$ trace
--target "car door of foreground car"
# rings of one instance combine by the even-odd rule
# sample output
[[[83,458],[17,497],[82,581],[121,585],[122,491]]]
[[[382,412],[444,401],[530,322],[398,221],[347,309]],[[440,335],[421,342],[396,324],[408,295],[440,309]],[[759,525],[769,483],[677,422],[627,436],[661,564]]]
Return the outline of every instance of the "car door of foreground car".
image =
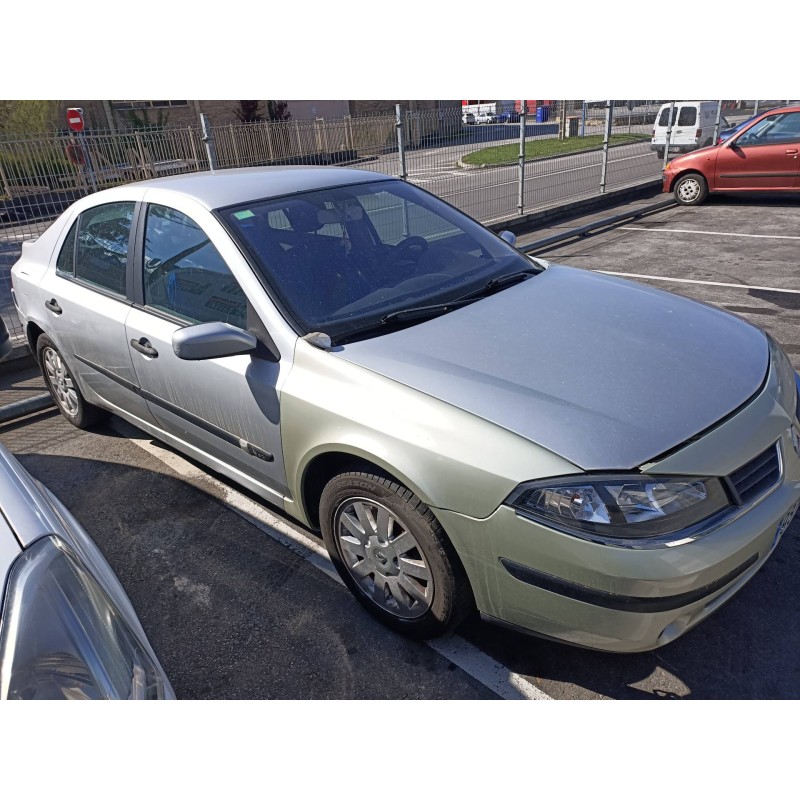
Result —
[[[730,144],[723,145],[719,152],[715,170],[717,190],[785,190],[797,187],[800,162],[798,155],[800,148],[800,112],[791,112],[785,114],[766,117],[739,135],[731,137]]]
[[[136,377],[125,335],[125,323],[130,307],[127,266],[131,233],[136,204],[128,201],[98,205],[84,211],[66,227],[67,233],[54,252],[55,261],[46,272],[40,286],[40,294],[46,310],[44,329],[60,351],[70,370],[78,376],[83,387],[97,393],[103,400],[148,422],[153,422],[145,402],[135,391]]]
[[[165,431],[269,487],[283,497],[287,491],[280,436],[279,382],[280,364],[253,353],[201,360],[182,360],[173,351],[172,338],[175,331],[195,323],[222,322],[247,330],[249,314],[255,314],[244,292],[209,237],[187,214],[162,205],[148,204],[142,217],[143,233],[135,267],[141,274],[140,297],[127,319],[126,334],[141,389],[158,424]]]

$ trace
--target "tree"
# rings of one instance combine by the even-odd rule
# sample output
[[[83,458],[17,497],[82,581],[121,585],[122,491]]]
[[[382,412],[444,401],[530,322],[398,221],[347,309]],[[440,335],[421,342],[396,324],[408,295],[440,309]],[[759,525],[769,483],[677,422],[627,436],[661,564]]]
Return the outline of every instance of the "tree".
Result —
[[[154,109],[143,108],[118,111],[131,129],[164,128],[168,122],[169,112],[162,109],[157,109],[156,119],[151,121],[150,112]]]
[[[238,107],[234,108],[234,113],[240,121],[244,123],[259,122],[265,120],[263,115],[264,107],[258,100],[240,100]]]
[[[281,100],[267,100],[267,111],[270,121],[286,121],[291,119],[291,114],[288,110],[288,102]]]
[[[24,101],[0,101],[0,133],[13,134],[50,133],[58,129],[58,118],[59,102],[52,100],[26,100]]]

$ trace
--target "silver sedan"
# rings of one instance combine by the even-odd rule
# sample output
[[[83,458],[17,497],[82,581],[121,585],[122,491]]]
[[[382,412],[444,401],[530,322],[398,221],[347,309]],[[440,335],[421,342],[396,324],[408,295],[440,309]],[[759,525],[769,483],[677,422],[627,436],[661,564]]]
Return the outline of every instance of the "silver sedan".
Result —
[[[774,551],[800,503],[800,428],[796,376],[781,348],[761,331],[725,312],[625,281],[528,258],[513,247],[513,234],[496,235],[441,200],[400,180],[356,169],[289,167],[222,171],[146,181],[103,191],[74,203],[35,243],[26,245],[12,273],[15,300],[27,337],[63,415],[82,428],[111,411],[251,490],[312,528],[320,528],[332,561],[360,604],[400,632],[423,638],[442,634],[475,610],[488,620],[579,645],[615,651],[647,650],[668,643],[712,613],[751,579]]]

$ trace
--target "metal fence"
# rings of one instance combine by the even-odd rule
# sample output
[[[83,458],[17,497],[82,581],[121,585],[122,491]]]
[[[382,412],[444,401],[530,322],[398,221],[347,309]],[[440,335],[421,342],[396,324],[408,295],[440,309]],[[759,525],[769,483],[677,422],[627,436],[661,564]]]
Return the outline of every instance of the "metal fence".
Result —
[[[650,145],[654,119],[663,101],[576,101],[543,102],[521,117],[518,106],[476,125],[456,107],[410,112],[398,107],[395,114],[297,121],[237,123],[203,127],[200,120],[196,126],[0,137],[0,311],[13,337],[23,335],[10,298],[10,268],[19,256],[22,241],[39,235],[70,203],[89,193],[131,181],[218,168],[292,164],[343,165],[399,176],[441,197],[482,222],[495,224],[527,213],[656,179],[661,175],[662,163]],[[783,101],[718,101],[721,113],[736,113],[741,119]]]

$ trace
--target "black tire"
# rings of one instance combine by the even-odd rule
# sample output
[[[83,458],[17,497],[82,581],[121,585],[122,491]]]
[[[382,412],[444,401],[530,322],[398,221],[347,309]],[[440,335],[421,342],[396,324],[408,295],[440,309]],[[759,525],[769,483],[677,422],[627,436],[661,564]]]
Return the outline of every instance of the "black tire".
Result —
[[[659,148],[655,150],[657,157],[659,160],[663,160],[664,156],[664,150],[663,148]]]
[[[93,426],[106,417],[108,412],[89,403],[84,398],[62,356],[50,338],[43,334],[37,341],[37,359],[47,387],[58,409],[66,419],[78,428],[85,429]]]
[[[673,187],[673,191],[676,202],[682,205],[693,206],[701,204],[708,196],[708,185],[706,180],[700,173],[687,173],[679,178]]]
[[[411,491],[387,477],[363,472],[347,472],[334,477],[323,490],[320,502],[320,520],[323,538],[330,557],[344,583],[366,610],[393,630],[415,639],[428,639],[443,635],[458,625],[472,610],[474,601],[463,566],[435,516]],[[382,507],[389,515],[388,535],[382,540],[378,515]],[[341,534],[351,530],[355,521],[368,543],[362,546],[360,536]],[[369,532],[356,510],[358,504],[368,514]],[[413,576],[406,573],[405,564],[418,572]],[[383,560],[382,574],[377,571],[378,557]],[[414,546],[405,550],[409,543],[406,533],[410,533]],[[404,590],[411,582],[414,596]],[[355,567],[360,573],[357,578],[351,570]],[[341,520],[346,517],[349,521],[347,525]],[[364,556],[354,551],[359,548]]]

